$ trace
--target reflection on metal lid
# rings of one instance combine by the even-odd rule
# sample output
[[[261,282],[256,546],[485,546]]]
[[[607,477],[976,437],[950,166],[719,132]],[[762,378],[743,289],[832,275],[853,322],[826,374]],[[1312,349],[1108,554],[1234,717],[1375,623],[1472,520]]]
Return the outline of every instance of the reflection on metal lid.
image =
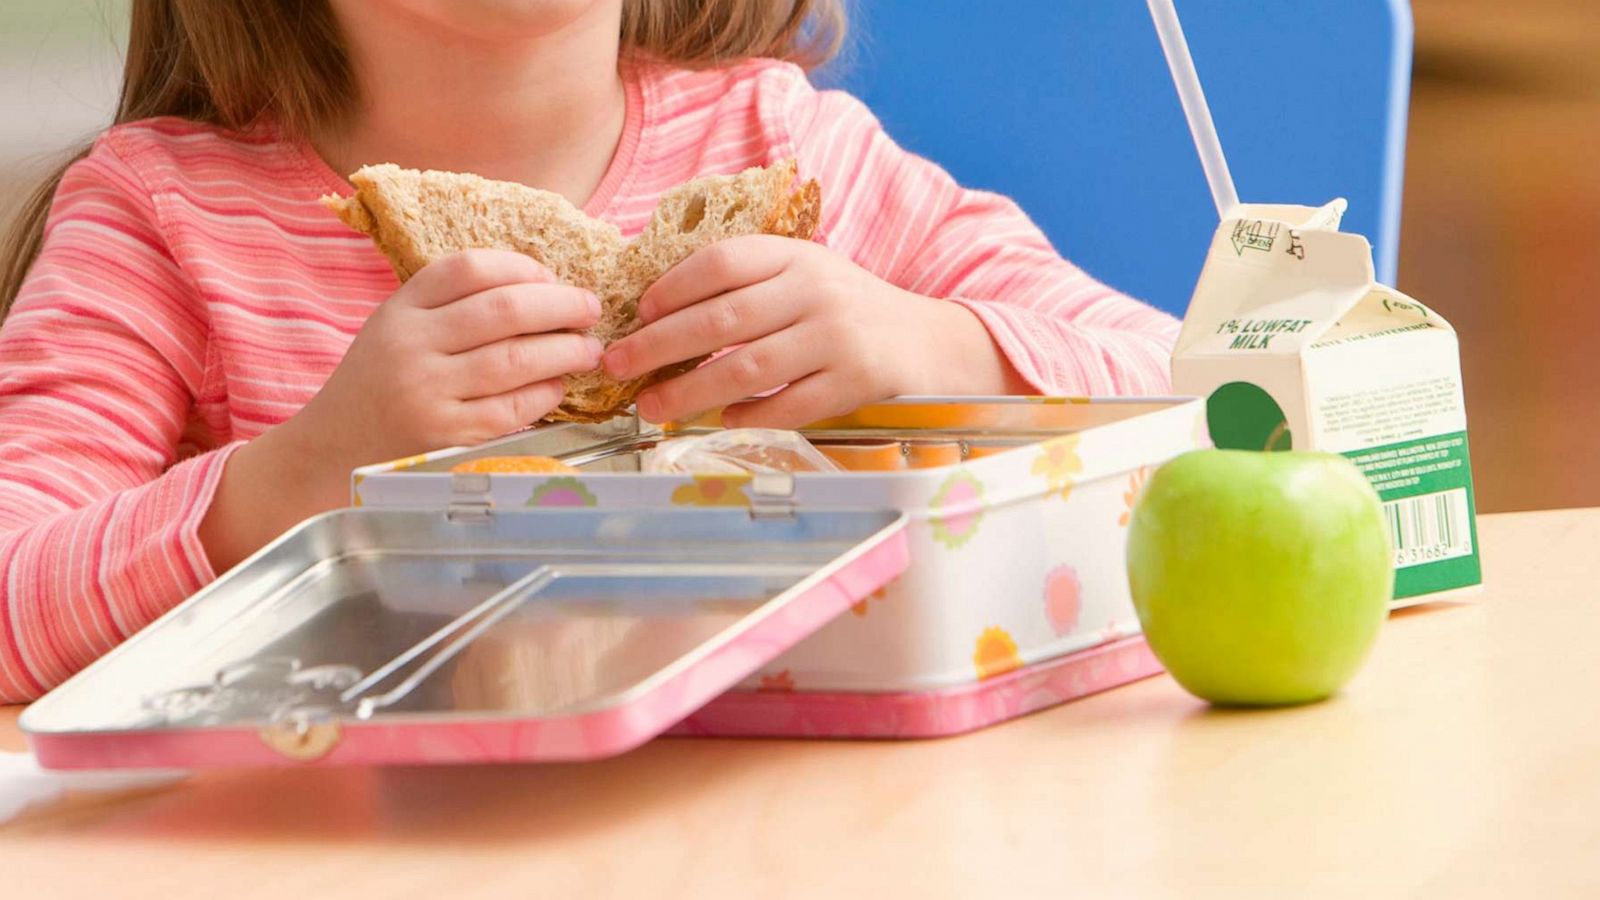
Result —
[[[408,724],[447,721],[470,732],[478,721],[566,719],[626,708],[633,733],[616,737],[641,740],[667,727],[904,570],[903,516],[887,512],[753,514],[750,510],[510,511],[465,524],[438,512],[348,510],[304,524],[35,706],[25,722],[45,758],[52,736],[75,758],[117,765],[118,733],[164,734],[165,765],[206,765],[209,734],[248,729],[264,750],[303,762],[341,756],[355,728],[382,726],[390,751],[341,761],[415,761],[418,745],[404,734]],[[449,754],[451,760],[473,759],[470,750]],[[523,758],[548,758],[534,747]]]

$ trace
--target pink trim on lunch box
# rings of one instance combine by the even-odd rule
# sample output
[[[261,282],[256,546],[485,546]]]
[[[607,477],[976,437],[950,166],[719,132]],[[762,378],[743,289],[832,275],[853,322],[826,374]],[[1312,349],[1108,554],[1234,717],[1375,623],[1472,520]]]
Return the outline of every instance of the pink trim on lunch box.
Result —
[[[923,738],[954,735],[978,729],[1161,673],[1163,669],[1141,637],[1131,637],[1020,669],[979,682],[931,691],[877,694],[772,690],[728,692],[687,718],[667,734],[679,736],[851,738]]]
[[[902,527],[872,543],[834,571],[702,659],[679,669],[638,696],[607,707],[575,715],[532,718],[393,717],[391,725],[372,721],[310,723],[302,730],[235,728],[104,733],[36,733],[30,736],[40,765],[51,769],[156,768],[580,761],[617,755],[639,746],[702,706],[903,572],[910,561],[906,530]]]

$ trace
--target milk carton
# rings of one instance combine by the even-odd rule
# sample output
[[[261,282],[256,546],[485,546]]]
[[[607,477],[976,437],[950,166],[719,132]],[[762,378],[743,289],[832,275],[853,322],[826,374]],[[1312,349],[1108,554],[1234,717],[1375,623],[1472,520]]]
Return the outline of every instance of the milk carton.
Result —
[[[1421,303],[1375,282],[1370,245],[1362,237],[1337,231],[1345,203],[1337,201],[1324,207],[1241,205],[1217,230],[1175,348],[1172,376],[1176,392],[1207,397],[1207,417],[1213,441],[1218,447],[1259,450],[1313,449],[1345,454],[1369,477],[1383,502],[1396,562],[1395,605],[1416,603],[1438,593],[1482,583],[1457,339],[1451,325]]]

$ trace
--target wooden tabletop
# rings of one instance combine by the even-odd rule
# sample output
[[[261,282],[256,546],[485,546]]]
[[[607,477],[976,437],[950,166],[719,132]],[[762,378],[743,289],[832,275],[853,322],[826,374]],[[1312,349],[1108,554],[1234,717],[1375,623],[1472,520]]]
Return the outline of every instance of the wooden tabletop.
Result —
[[[211,773],[138,796],[69,799],[0,828],[0,895],[36,898],[535,897],[987,897],[1326,896],[1511,897],[1600,896],[1600,509],[1491,516],[1481,522],[1490,586],[1471,604],[1429,606],[1395,615],[1370,663],[1342,697],[1310,708],[1251,713],[1211,711],[1162,676],[961,738],[905,744],[663,739],[612,762],[569,766]],[[0,746],[20,748],[14,710],[0,711]]]

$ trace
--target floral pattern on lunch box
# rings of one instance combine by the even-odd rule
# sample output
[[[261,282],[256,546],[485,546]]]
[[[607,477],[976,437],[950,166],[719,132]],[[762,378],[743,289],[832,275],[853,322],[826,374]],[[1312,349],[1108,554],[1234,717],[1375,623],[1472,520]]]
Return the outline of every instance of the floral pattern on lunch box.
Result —
[[[1046,575],[1044,593],[1044,611],[1052,629],[1058,636],[1072,633],[1078,625],[1082,606],[1082,589],[1081,582],[1075,567],[1063,564],[1053,569]]]
[[[1032,474],[1043,477],[1050,493],[1058,495],[1063,500],[1069,500],[1076,476],[1083,472],[1084,464],[1078,454],[1079,435],[1074,434],[1043,443],[1031,469]]]
[[[526,506],[538,508],[580,508],[597,506],[598,501],[594,494],[589,491],[582,480],[574,477],[557,477],[549,479],[533,490]]]
[[[930,522],[934,538],[949,549],[956,550],[970,540],[976,532],[984,516],[983,485],[970,471],[957,468],[940,487],[930,503]]]
[[[671,493],[671,503],[678,505],[686,505],[720,507],[749,507],[752,501],[745,491],[745,487],[751,480],[749,476],[725,475],[705,476],[695,476],[689,481],[680,485]]]
[[[1127,489],[1123,492],[1124,508],[1118,519],[1119,526],[1126,527],[1130,524],[1133,511],[1143,492],[1150,473],[1149,467],[1143,465],[1129,475]]]
[[[888,588],[884,587],[874,592],[866,598],[852,605],[851,610],[852,614],[858,617],[865,617],[870,611],[869,603],[881,601],[886,598]]]
[[[1022,667],[1023,663],[1018,653],[1016,642],[1004,629],[997,626],[989,626],[978,636],[973,656],[973,663],[980,680],[996,677]]]

